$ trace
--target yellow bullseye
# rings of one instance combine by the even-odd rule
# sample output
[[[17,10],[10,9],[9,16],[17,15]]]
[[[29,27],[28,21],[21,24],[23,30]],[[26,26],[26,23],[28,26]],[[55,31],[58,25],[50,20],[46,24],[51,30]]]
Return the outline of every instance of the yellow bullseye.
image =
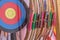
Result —
[[[9,19],[11,19],[15,18],[16,14],[16,11],[12,8],[8,8],[5,12],[5,16]]]

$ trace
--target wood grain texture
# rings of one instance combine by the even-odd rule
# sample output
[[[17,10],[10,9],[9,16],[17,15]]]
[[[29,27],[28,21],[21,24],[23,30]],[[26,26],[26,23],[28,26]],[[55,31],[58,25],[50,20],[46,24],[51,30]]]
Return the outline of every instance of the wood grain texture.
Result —
[[[56,0],[56,5],[57,17],[57,28],[56,26],[57,30],[57,40],[60,40],[60,0]]]

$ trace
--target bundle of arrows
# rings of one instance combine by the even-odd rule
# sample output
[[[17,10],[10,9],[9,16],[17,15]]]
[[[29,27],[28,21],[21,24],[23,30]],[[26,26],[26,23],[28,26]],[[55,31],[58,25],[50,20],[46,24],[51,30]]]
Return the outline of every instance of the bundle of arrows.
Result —
[[[56,5],[55,0],[30,0],[30,8],[29,6],[30,10],[30,13],[28,25],[28,30],[26,35],[27,35],[25,39],[26,40],[56,40]]]

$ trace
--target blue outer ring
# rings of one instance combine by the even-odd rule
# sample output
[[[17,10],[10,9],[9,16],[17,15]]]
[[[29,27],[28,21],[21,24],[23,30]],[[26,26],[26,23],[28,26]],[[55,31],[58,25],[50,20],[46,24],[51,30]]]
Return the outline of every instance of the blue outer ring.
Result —
[[[22,3],[17,0],[9,0],[5,1],[7,0],[2,0],[0,3],[0,7],[2,7],[2,5],[8,2],[12,2],[19,6],[20,10],[21,8],[22,15],[20,19],[16,24],[10,25],[9,25],[5,23],[1,20],[0,19],[0,24],[3,28],[11,30],[11,29],[15,29],[19,27],[21,27],[21,26],[23,23],[26,17],[26,12],[24,7]]]

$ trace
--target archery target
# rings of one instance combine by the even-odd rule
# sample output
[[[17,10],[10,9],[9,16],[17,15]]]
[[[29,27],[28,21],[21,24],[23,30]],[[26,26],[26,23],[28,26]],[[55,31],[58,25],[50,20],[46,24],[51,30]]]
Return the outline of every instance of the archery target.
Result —
[[[17,28],[22,27],[20,26],[24,23],[26,16],[26,11],[22,3],[17,0],[9,0],[5,1],[7,0],[2,0],[0,3],[1,3],[0,8],[1,6],[1,10],[0,15],[1,13],[0,25],[1,27],[0,28],[1,28],[6,31],[9,30],[10,31],[14,31],[15,30],[16,32]]]
[[[5,23],[10,25],[13,24],[17,23],[20,19],[21,15],[21,12],[20,8],[15,4],[10,2],[5,4],[4,4],[2,8],[3,12],[2,13],[2,19]],[[10,5],[9,6],[9,4],[10,4]]]

